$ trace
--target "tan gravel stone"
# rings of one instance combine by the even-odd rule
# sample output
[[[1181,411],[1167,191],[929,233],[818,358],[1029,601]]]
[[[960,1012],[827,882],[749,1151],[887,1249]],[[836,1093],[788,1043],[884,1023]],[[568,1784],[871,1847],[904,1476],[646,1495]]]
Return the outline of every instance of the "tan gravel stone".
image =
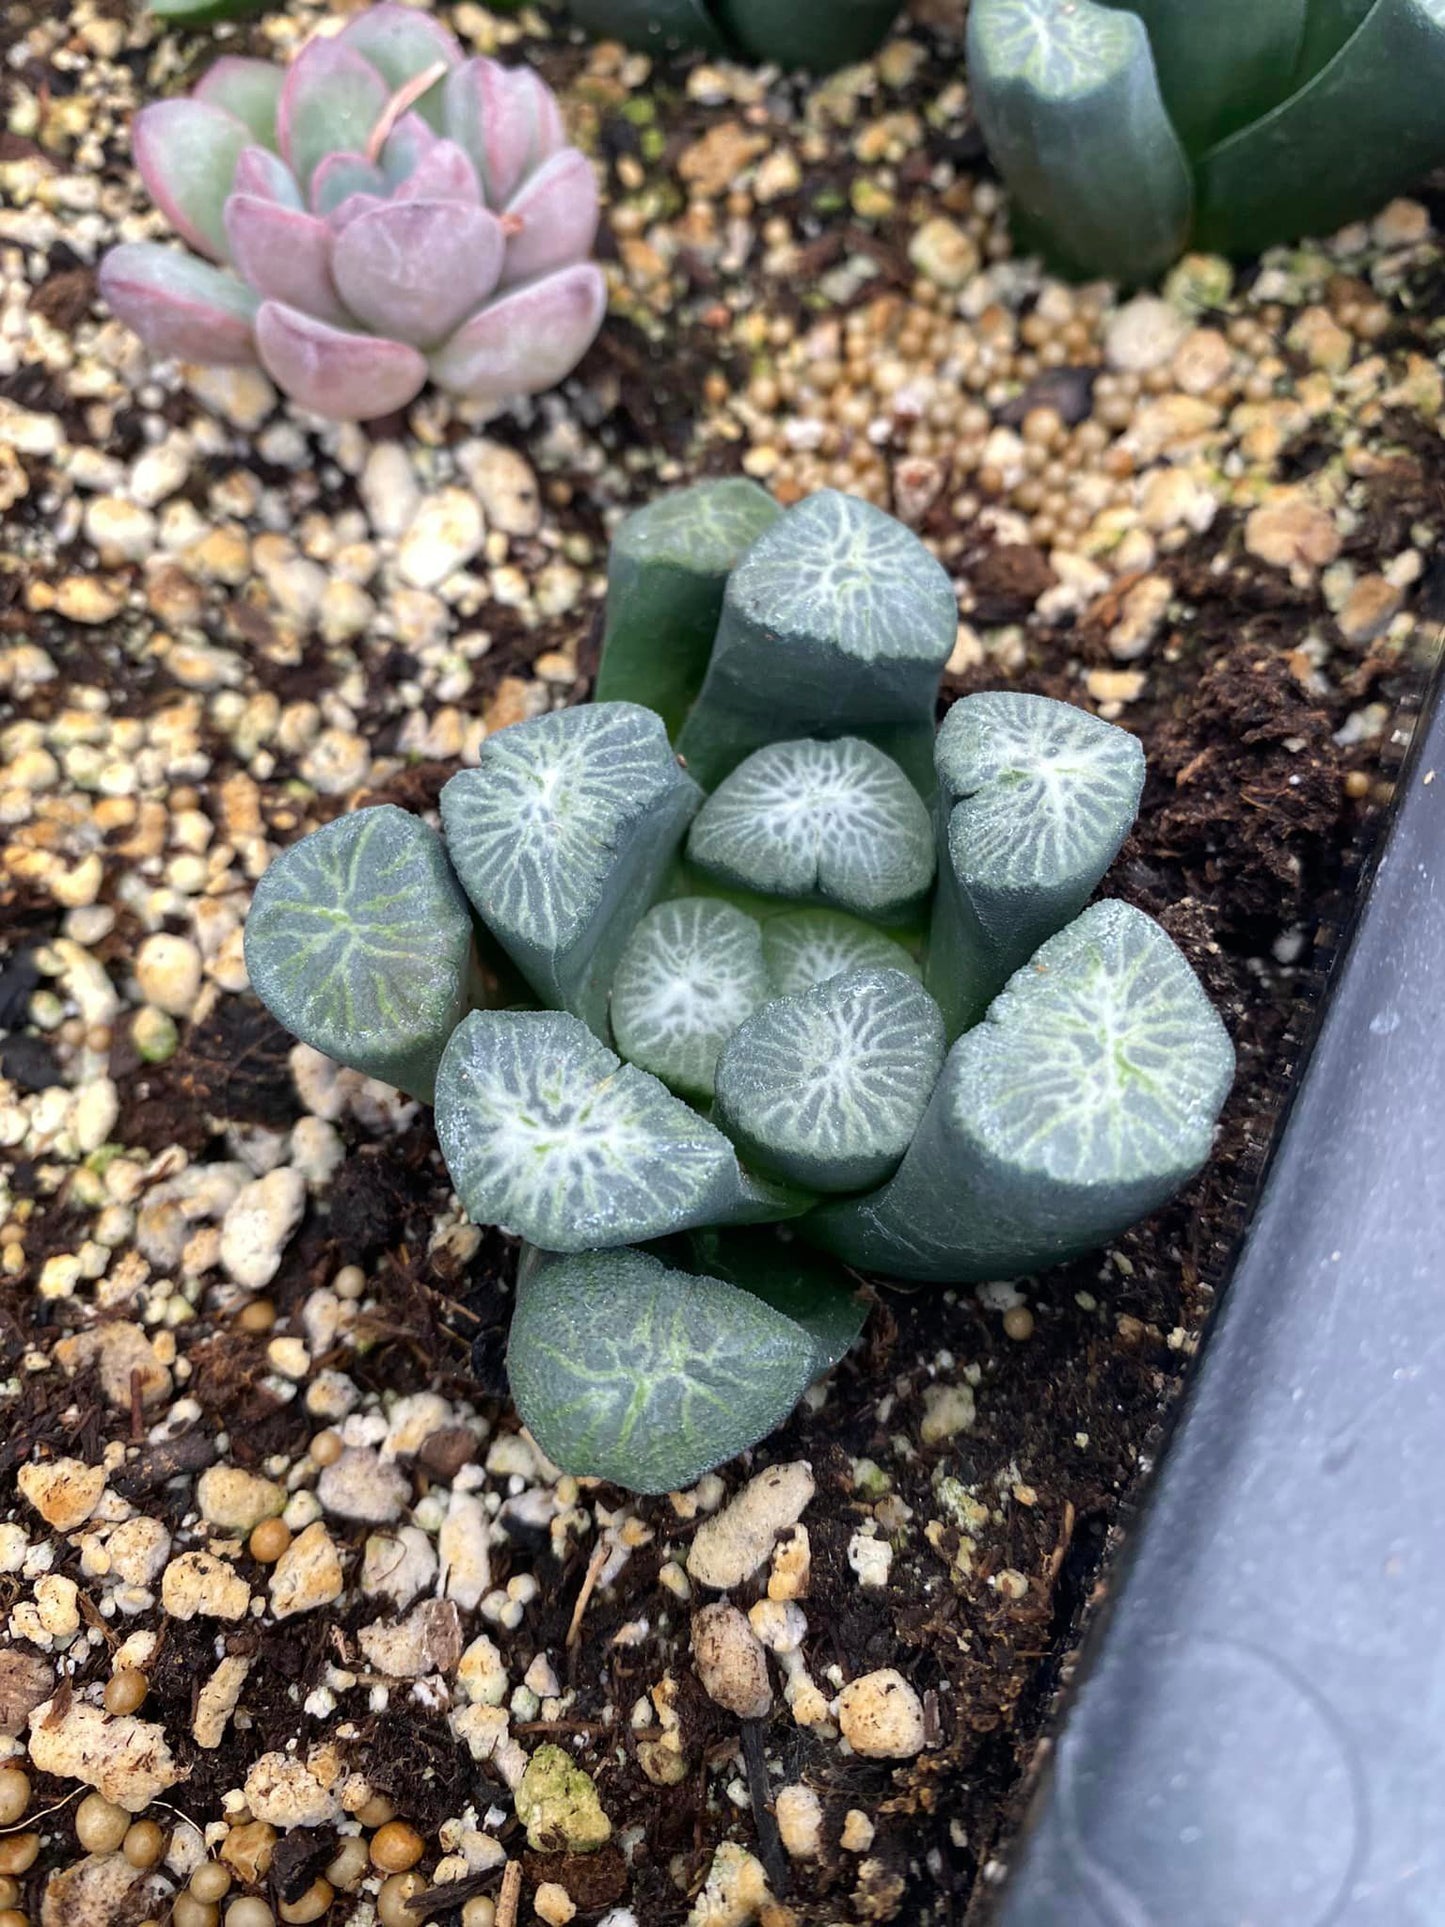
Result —
[[[815,1492],[811,1466],[803,1460],[767,1469],[749,1482],[720,1514],[704,1522],[695,1535],[687,1557],[687,1571],[697,1582],[721,1591],[740,1584],[763,1565],[780,1534],[796,1524]]]
[[[197,1744],[210,1751],[219,1746],[253,1663],[249,1656],[229,1655],[222,1658],[199,1692],[192,1724],[192,1734]]]
[[[420,1678],[430,1674],[450,1674],[456,1667],[462,1651],[461,1625],[456,1605],[450,1600],[423,1600],[400,1622],[377,1622],[361,1629],[357,1637],[362,1650],[373,1669],[390,1677],[405,1679]]]
[[[1373,641],[1385,632],[1404,604],[1404,591],[1379,574],[1367,574],[1356,581],[1338,614],[1337,620],[1342,634],[1349,643],[1359,645]]]
[[[481,548],[485,531],[481,508],[475,497],[462,488],[450,487],[423,499],[398,547],[397,568],[402,579],[414,588],[433,589],[470,561]]]
[[[886,1668],[868,1674],[848,1684],[839,1696],[836,1709],[842,1736],[858,1755],[869,1758],[912,1758],[922,1751],[926,1737],[922,1704],[912,1686],[895,1669]]]
[[[1301,496],[1288,494],[1253,509],[1245,522],[1245,546],[1250,553],[1272,566],[1308,572],[1325,566],[1340,554],[1341,534],[1330,511]]]
[[[529,462],[517,451],[503,443],[484,439],[463,444],[457,451],[458,463],[479,500],[488,526],[510,536],[527,537],[535,535],[541,526],[541,498],[537,480]]]
[[[162,1578],[161,1596],[164,1608],[174,1618],[185,1621],[198,1617],[212,1617],[235,1622],[246,1615],[251,1597],[249,1584],[227,1560],[203,1551],[193,1551],[176,1556],[166,1568]]]
[[[980,259],[977,245],[969,234],[955,222],[942,215],[925,221],[914,234],[909,245],[909,260],[922,276],[948,291],[957,291],[963,288],[978,270]]]
[[[692,1647],[698,1677],[709,1697],[741,1719],[765,1719],[773,1703],[765,1652],[745,1615],[734,1606],[718,1602],[703,1608],[693,1617],[691,1633]]]
[[[94,1512],[106,1487],[106,1472],[103,1466],[89,1466],[79,1459],[64,1458],[50,1462],[24,1465],[20,1468],[17,1480],[21,1494],[50,1526],[61,1533],[77,1530]]]
[[[751,1927],[770,1903],[766,1872],[758,1859],[737,1843],[726,1840],[716,1849],[704,1887],[687,1918],[686,1927]]]
[[[133,1813],[140,1812],[182,1776],[170,1751],[163,1726],[131,1716],[113,1718],[88,1702],[74,1700],[62,1711],[46,1700],[31,1713],[29,1755],[38,1770],[94,1787],[109,1800]]]
[[[297,1536],[279,1560],[271,1578],[269,1587],[273,1610],[278,1620],[328,1604],[339,1597],[344,1587],[344,1574],[340,1554],[324,1523],[317,1520]]]
[[[225,1531],[245,1535],[265,1519],[277,1516],[284,1510],[286,1499],[285,1489],[273,1481],[233,1465],[217,1464],[203,1471],[197,1483],[196,1496],[202,1515],[209,1523]]]
[[[153,1915],[160,1907],[165,1890],[157,1873],[135,1867],[120,1851],[87,1855],[49,1874],[41,1901],[40,1927],[115,1927],[118,1921]]]

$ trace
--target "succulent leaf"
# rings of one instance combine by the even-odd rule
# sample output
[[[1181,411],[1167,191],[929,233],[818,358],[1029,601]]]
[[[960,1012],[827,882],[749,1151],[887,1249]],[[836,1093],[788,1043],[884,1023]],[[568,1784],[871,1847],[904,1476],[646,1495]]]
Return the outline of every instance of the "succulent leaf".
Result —
[[[230,274],[181,251],[153,243],[116,246],[105,255],[99,273],[100,290],[113,312],[147,341],[156,354],[225,365],[254,366],[256,358],[252,327],[259,303],[253,291]]]
[[[283,390],[302,407],[327,417],[360,421],[380,417],[406,406],[418,393],[426,380],[427,364],[415,348],[401,342],[339,329],[283,303],[267,300],[256,315],[256,341],[262,365]]]
[[[947,574],[914,534],[869,503],[824,490],[786,512],[752,544],[729,578],[718,633],[703,689],[681,735],[679,748],[704,787],[712,788],[752,751],[772,742],[803,736],[862,735],[894,757],[924,794],[932,791],[932,715],[944,666],[957,638],[957,602]]]
[[[866,969],[896,970],[919,980],[924,973],[907,949],[867,924],[835,910],[804,908],[774,914],[762,924],[763,957],[778,995],[795,995],[842,973]]]
[[[345,325],[348,315],[337,293],[330,267],[331,234],[324,220],[265,198],[237,192],[230,195],[225,205],[225,224],[231,256],[240,275],[263,297],[274,299],[333,323]]]
[[[764,960],[762,931],[752,918],[728,903],[702,898],[680,898],[656,906],[639,921],[620,957],[612,987],[610,1014],[613,1036],[620,1053],[688,1098],[710,1100],[718,1053],[739,1025],[774,994]]]
[[[444,131],[464,148],[478,170],[488,203],[495,208],[506,207],[528,174],[566,145],[566,136],[557,102],[536,74],[527,68],[507,68],[486,58],[476,58],[449,73],[444,86]]]
[[[777,520],[783,511],[765,490],[745,478],[725,478],[670,492],[627,517],[614,534],[609,555],[606,625],[595,699],[640,701],[661,714],[674,741],[703,683],[719,620],[728,576],[752,542]]]
[[[571,0],[569,10],[574,20],[590,34],[618,40],[651,53],[691,48],[718,55],[731,51],[705,0]]]
[[[472,206],[481,206],[480,184],[470,160],[456,143],[440,137],[418,159],[411,172],[399,181],[393,191],[395,198],[452,201]]]
[[[389,200],[349,221],[335,239],[331,267],[342,299],[355,318],[379,334],[423,348],[444,340],[496,286],[507,244],[500,221],[487,210],[451,200]]]
[[[1227,1033],[1186,961],[1159,926],[1127,904],[1108,899],[1093,906],[1043,946],[990,1006],[986,1020],[954,1044],[922,1123],[895,1178],[872,1196],[826,1204],[802,1223],[804,1234],[855,1265],[906,1278],[958,1283],[1023,1275],[1097,1247],[1168,1198],[1208,1157],[1215,1122],[1232,1080],[1234,1059]]]
[[[240,154],[254,139],[244,122],[225,109],[194,98],[156,101],[136,114],[132,127],[133,154],[146,188],[181,237],[199,251],[221,262],[228,258],[223,211]]]
[[[564,148],[541,164],[507,205],[505,217],[509,225],[521,223],[506,249],[504,286],[533,280],[585,257],[594,243],[599,217],[599,199],[596,175],[590,160],[577,148]]]
[[[243,940],[247,969],[258,993],[283,1025],[324,1054],[430,1102],[442,1049],[466,1009],[473,962],[473,927],[470,909],[437,835],[415,816],[384,804],[343,816],[292,845],[274,860],[257,885]]]
[[[1145,23],[1156,75],[1168,115],[1186,151],[1197,154],[1270,109],[1292,87],[1305,40],[1309,0],[1211,0],[1209,7],[1179,6],[1172,0],[1122,0],[1122,4]]]
[[[1318,73],[1337,54],[1370,12],[1378,0],[1308,0],[1306,21],[1294,83],[1295,88],[1301,87]]]
[[[767,1435],[786,1417],[814,1374],[815,1347],[805,1329],[755,1296],[720,1280],[670,1269],[646,1252],[592,1252],[531,1266],[520,1289],[509,1342],[508,1372],[517,1409],[544,1451],[575,1476],[602,1477],[644,1494],[680,1489]]]
[[[1199,163],[1197,238],[1202,246],[1252,252],[1288,234],[1328,234],[1349,221],[1366,216],[1445,157],[1440,101],[1445,85],[1445,0],[1378,0],[1354,32],[1307,84],[1261,119],[1214,147]]]
[[[215,61],[193,90],[192,99],[224,110],[245,124],[253,138],[264,150],[276,147],[276,117],[283,76],[281,70],[266,60],[227,55]]]
[[[1129,733],[1065,702],[1014,692],[989,692],[963,699],[951,708],[937,737],[939,873],[925,980],[946,1014],[950,1037],[977,1020],[1010,976],[1051,936],[1079,913],[1117,855],[1137,812],[1145,774],[1142,747]]]
[[[336,38],[365,59],[380,75],[393,94],[441,61],[451,70],[463,62],[462,50],[456,39],[434,16],[414,8],[382,0],[353,19]],[[440,81],[414,103],[414,108],[436,131],[441,132],[443,112],[443,87]]]
[[[232,195],[248,195],[299,211],[305,211],[306,203],[298,185],[279,155],[260,145],[252,144],[242,150],[237,160],[231,184]]]
[[[891,970],[863,970],[836,976],[802,994],[774,999],[743,1023],[723,1048],[717,1064],[715,1117],[751,1166],[783,1182],[822,1193],[855,1191],[879,1184],[899,1166],[926,1109],[945,1056],[943,1014],[913,977]]]
[[[334,216],[351,198],[364,196],[379,203],[388,193],[388,183],[380,167],[360,153],[337,151],[326,155],[313,171],[310,182],[310,204],[318,215],[333,217],[332,227],[339,226]]]
[[[786,69],[802,68],[824,73],[867,59],[879,48],[900,10],[898,0],[830,0],[830,4],[779,5],[777,0],[715,0],[717,17],[726,34],[753,59],[774,63]]]
[[[503,293],[464,325],[429,359],[433,378],[443,387],[474,400],[501,402],[556,386],[576,365],[595,338],[605,316],[607,301],[606,283],[595,263],[578,263],[541,280]]]
[[[801,1242],[791,1224],[773,1226],[699,1230],[686,1235],[688,1269],[740,1287],[803,1327],[815,1348],[813,1378],[821,1377],[843,1358],[863,1328],[868,1310],[854,1283],[835,1264]]]
[[[1105,274],[1126,282],[1147,280],[1179,254],[1189,233],[1193,195],[1189,166],[1161,97],[1146,31],[1138,16],[1087,0],[977,0],[968,18],[968,60],[971,94],[991,157],[1003,173],[1023,223],[1059,264],[1076,273]],[[1213,14],[1193,8],[1203,22]]]
[[[804,1201],[747,1176],[727,1138],[647,1072],[625,1064],[576,1018],[565,1012],[475,1011],[456,1029],[443,1055],[436,1085],[436,1127],[446,1164],[464,1208],[476,1223],[500,1225],[547,1251],[576,1252],[644,1242],[703,1224],[761,1221],[794,1215]]]
[[[338,150],[365,153],[370,136],[388,103],[389,90],[380,73],[361,53],[340,40],[312,40],[286,73],[278,105],[277,134],[280,151],[303,188],[308,190],[313,172],[327,155]]]
[[[679,767],[658,717],[636,705],[615,703],[560,711],[512,726],[483,742],[477,766],[452,778],[441,794],[442,817],[453,862],[479,914],[545,1004],[575,1012],[601,1036],[606,1034],[607,1000],[616,963],[640,912],[652,901],[701,798],[697,787]]]
[[[688,859],[706,874],[765,895],[804,901],[812,899],[875,921],[897,924],[917,909],[934,876],[933,836],[928,814],[911,782],[895,762],[861,738],[847,737],[826,743],[807,739],[770,745],[746,758],[706,801],[691,827]]]

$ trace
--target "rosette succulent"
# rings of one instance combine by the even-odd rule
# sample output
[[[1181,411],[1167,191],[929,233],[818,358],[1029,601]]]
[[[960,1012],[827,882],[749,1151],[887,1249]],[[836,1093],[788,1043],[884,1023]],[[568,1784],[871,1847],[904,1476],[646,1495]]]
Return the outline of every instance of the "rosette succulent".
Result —
[[[1145,771],[1133,736],[1069,704],[1017,692],[971,695],[933,721],[958,618],[950,580],[913,533],[866,503],[824,492],[784,512],[754,483],[723,480],[668,496],[625,521],[613,544],[599,701],[505,728],[442,790],[439,831],[389,805],[344,815],[281,854],[258,884],[245,938],[250,979],[276,1016],[319,1050],[434,1102],[440,1149],[467,1214],[525,1240],[508,1364],[519,1409],[546,1451],[567,1469],[652,1491],[685,1483],[768,1432],[853,1340],[862,1318],[849,1268],[951,1284],[1021,1275],[1100,1246],[1175,1191],[1203,1163],[1234,1066],[1227,1034],[1184,958],[1160,927],[1124,901],[1088,903],[1134,819]]]
[[[1022,238],[1067,272],[1147,281],[1189,246],[1246,254],[1305,234],[1323,235],[1371,213],[1445,159],[1445,0],[972,0],[968,24],[969,91],[992,158],[1009,185]]]
[[[134,158],[148,190],[191,252],[150,243],[118,245],[105,256],[99,280],[107,301],[155,352],[204,362],[261,365],[286,394],[307,410],[336,419],[369,419],[407,405],[428,380],[468,400],[495,403],[553,386],[573,368],[598,332],[606,305],[605,280],[589,257],[598,219],[597,181],[587,157],[568,143],[557,102],[535,71],[464,56],[454,37],[428,14],[385,3],[357,16],[335,37],[313,39],[287,71],[250,58],[225,56],[210,68],[191,96],[153,103],[137,114],[132,131]]]

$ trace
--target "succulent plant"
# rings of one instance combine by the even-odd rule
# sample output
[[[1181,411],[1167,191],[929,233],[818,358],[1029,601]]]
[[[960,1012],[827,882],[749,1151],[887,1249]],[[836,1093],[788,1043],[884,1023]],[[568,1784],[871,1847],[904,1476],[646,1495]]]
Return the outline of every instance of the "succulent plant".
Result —
[[[1219,0],[1204,6],[1173,0],[974,0],[967,25],[970,93],[992,158],[1009,185],[1021,234],[1066,271],[1136,282],[1150,279],[1188,246],[1245,254],[1362,218],[1445,159],[1445,121],[1438,106],[1445,83],[1445,7],[1440,0]]]
[[[337,419],[369,419],[407,405],[427,380],[470,400],[493,404],[552,386],[569,372],[592,342],[605,312],[605,282],[589,255],[599,217],[596,179],[588,159],[567,141],[556,100],[533,70],[472,58],[434,18],[397,3],[360,13],[335,37],[313,39],[286,71],[259,60],[227,55],[210,68],[191,96],[151,103],[134,118],[132,149],[146,187],[192,253],[150,243],[120,245],[103,258],[100,285],[112,308],[157,353],[216,363],[259,364],[303,408]]]
[[[827,72],[867,58],[883,40],[900,11],[900,0],[805,0],[799,5],[783,0],[570,0],[571,15],[588,31],[654,52],[660,48],[691,48],[783,66]]]
[[[862,1314],[843,1264],[907,1279],[965,1282],[1022,1274],[1099,1246],[1176,1190],[1203,1163],[1234,1066],[1228,1037],[1184,958],[1158,924],[1122,901],[1087,903],[1121,845],[1142,794],[1143,756],[1131,735],[1079,709],[1032,694],[982,693],[955,702],[936,736],[931,721],[956,622],[949,580],[915,536],[858,500],[825,493],[782,513],[750,486],[727,482],[693,488],[624,522],[614,542],[600,701],[504,729],[442,791],[442,835],[388,806],[357,810],[282,853],[259,885],[245,940],[252,983],[282,1021],[329,1054],[433,1098],[441,1152],[467,1214],[525,1240],[508,1364],[519,1409],[548,1454],[568,1469],[655,1491],[689,1480],[770,1430],[855,1337]],[[502,963],[523,988],[501,991]]]

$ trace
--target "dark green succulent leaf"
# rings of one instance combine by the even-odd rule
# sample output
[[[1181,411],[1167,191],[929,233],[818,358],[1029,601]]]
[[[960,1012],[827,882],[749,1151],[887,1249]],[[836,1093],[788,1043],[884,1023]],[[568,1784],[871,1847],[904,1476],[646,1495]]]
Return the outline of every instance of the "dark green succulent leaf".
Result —
[[[1291,90],[1304,49],[1308,0],[1209,0],[1209,5],[1178,4],[1178,0],[1108,0],[1139,16],[1146,26],[1156,74],[1170,120],[1188,153],[1199,153],[1271,109]]]
[[[274,1016],[300,1039],[338,1061],[431,1102],[438,1063],[447,1040],[465,1012],[475,964],[472,913],[438,836],[421,820],[394,806],[382,805],[344,815],[289,847],[271,864],[256,888],[244,935],[245,960],[252,985]]]
[[[879,922],[898,923],[916,912],[933,879],[935,863],[931,822],[915,788],[897,763],[860,737],[823,742],[808,739],[772,744],[753,753],[721,783],[693,821],[687,848],[689,863],[723,882],[762,894],[799,900],[820,899],[830,906]]]
[[[1174,260],[1188,239],[1193,197],[1188,163],[1162,99],[1144,26],[1136,15],[1084,0],[973,0],[968,18],[968,63],[971,98],[992,159],[1005,178],[1023,224],[1061,270],[1082,275],[1105,275],[1129,283],[1147,280]],[[1210,8],[1189,7],[1202,21],[1213,18]]]
[[[507,728],[483,742],[477,767],[452,778],[442,792],[441,809],[451,859],[478,913],[545,1004],[572,1011],[605,1037],[608,994],[616,962],[638,917],[656,896],[701,797],[696,784],[680,769],[658,716],[632,703],[609,703],[564,710]]]
[[[763,953],[776,995],[798,994],[843,972],[870,968],[899,970],[917,980],[923,976],[919,963],[905,947],[868,924],[840,912],[815,907],[780,912],[767,918],[762,925]]]
[[[565,1012],[475,1012],[456,1029],[442,1057],[436,1087],[436,1125],[442,1152],[459,1197],[474,1223],[498,1225],[549,1251],[572,1252],[643,1242],[702,1224],[763,1221],[795,1215],[808,1202],[747,1175],[727,1138],[648,1073],[623,1063],[578,1020]]]
[[[168,25],[196,26],[249,17],[265,10],[270,0],[149,0],[149,11],[159,20]]]
[[[962,699],[951,708],[937,737],[939,872],[925,981],[945,1013],[951,1037],[975,1021],[1014,971],[1081,910],[1117,854],[1136,814],[1145,776],[1141,744],[1129,733],[1071,705],[1048,698],[1010,692],[990,692]]]
[[[836,976],[808,991],[768,1002],[736,1031],[717,1060],[715,1117],[751,1166],[795,1187],[823,1193],[857,1191],[881,1183],[900,1163],[925,1112],[945,1056],[944,1018],[934,1001],[912,977],[890,970],[863,970]]]
[[[519,1290],[508,1347],[508,1372],[517,1409],[546,1454],[573,1476],[599,1477],[646,1495],[678,1490],[748,1448],[783,1423],[816,1371],[817,1350],[807,1330],[754,1295],[719,1279],[672,1270],[646,1252],[624,1250],[586,1253],[531,1265]]]
[[[891,1183],[869,1197],[826,1204],[800,1224],[802,1233],[855,1266],[904,1278],[958,1283],[1021,1276],[1095,1248],[1161,1204],[1196,1172],[1209,1154],[1215,1122],[1233,1077],[1234,1055],[1226,1031],[1185,959],[1157,923],[1122,901],[1094,905],[1042,947],[991,1005],[986,1020],[955,1043],[908,1155]]]
[[[1362,23],[1378,0],[1308,0],[1306,22],[1297,69],[1290,92],[1294,92],[1315,76],[1339,51]]]
[[[616,39],[649,53],[692,48],[714,54],[727,53],[727,44],[705,0],[570,0],[570,12],[579,26],[596,36]]]
[[[882,44],[900,11],[899,0],[715,0],[717,16],[730,38],[753,59],[774,63],[786,69],[804,68],[822,74],[867,59]]]
[[[802,1327],[810,1337],[815,1353],[813,1378],[821,1377],[843,1358],[863,1329],[868,1308],[855,1283],[833,1262],[800,1242],[791,1227],[785,1225],[731,1230],[706,1229],[687,1234],[686,1268],[733,1284],[755,1296]]]
[[[1369,214],[1445,159],[1445,0],[1379,0],[1351,36],[1305,86],[1266,116],[1215,147],[1198,163],[1198,244],[1229,253],[1252,252],[1301,234],[1324,235]]]
[[[682,733],[679,745],[689,768],[705,788],[713,788],[754,750],[792,737],[864,736],[900,763],[923,794],[932,794],[932,718],[942,672],[957,637],[957,603],[948,575],[914,534],[872,504],[824,490],[789,510],[754,542],[729,578],[718,632],[704,687]]]
[[[606,626],[595,696],[598,701],[623,700],[641,703],[660,713],[675,740],[703,683],[721,612],[728,575],[753,541],[783,513],[763,488],[744,478],[726,478],[671,492],[626,518],[615,533],[609,554]]]
[[[610,1010],[612,1032],[620,1054],[688,1098],[711,1100],[717,1055],[738,1026],[774,993],[764,959],[761,927],[748,915],[727,902],[703,898],[678,898],[658,905],[640,921],[622,954],[613,982]]]

